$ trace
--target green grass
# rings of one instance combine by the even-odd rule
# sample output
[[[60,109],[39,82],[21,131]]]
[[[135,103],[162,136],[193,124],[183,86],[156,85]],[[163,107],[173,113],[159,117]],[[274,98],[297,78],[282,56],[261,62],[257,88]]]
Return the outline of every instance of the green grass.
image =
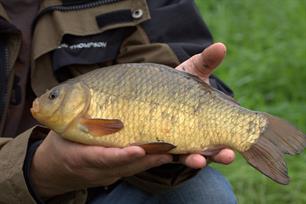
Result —
[[[227,58],[215,73],[222,79],[235,91],[235,98],[245,107],[256,110],[268,112],[288,120],[304,132],[306,132],[306,0],[243,0],[196,0],[203,17],[214,37],[214,41],[224,42],[228,47]],[[306,202],[306,150],[303,155],[286,158],[292,182],[287,186],[282,186],[271,181],[251,167],[239,156],[233,164],[226,166],[213,164],[231,181],[239,203],[245,204],[275,203],[279,204],[286,203],[302,204]]]

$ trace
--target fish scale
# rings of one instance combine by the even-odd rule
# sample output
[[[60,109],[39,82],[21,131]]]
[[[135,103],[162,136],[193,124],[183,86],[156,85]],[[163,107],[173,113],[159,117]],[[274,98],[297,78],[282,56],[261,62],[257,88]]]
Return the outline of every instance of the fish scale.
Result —
[[[185,153],[191,151],[202,151],[203,145],[206,148],[224,143],[231,145],[238,143],[234,140],[231,144],[224,141],[233,139],[233,134],[237,134],[237,128],[233,127],[229,124],[231,131],[225,131],[220,128],[224,124],[228,123],[228,118],[234,117],[230,114],[223,114],[232,112],[235,113],[232,109],[236,106],[231,103],[226,103],[216,96],[212,96],[218,100],[211,100],[209,96],[211,93],[203,89],[202,85],[190,78],[185,78],[180,75],[174,77],[170,70],[165,70],[155,66],[143,68],[134,65],[123,67],[120,69],[106,69],[102,72],[94,72],[81,79],[91,90],[91,100],[98,104],[108,104],[101,106],[90,106],[87,114],[95,118],[114,118],[119,119],[124,122],[125,128],[119,132],[112,135],[102,137],[95,140],[112,144],[116,146],[126,146],[132,143],[141,143],[158,141],[157,139],[167,142],[176,144],[177,148],[172,151],[174,153]],[[258,133],[252,135],[252,140],[248,134],[243,140],[243,149],[239,147],[234,148],[241,150],[248,148],[250,144],[260,135]],[[137,137],[138,133],[140,129],[148,134],[144,137]],[[119,74],[123,83],[118,83],[116,79]],[[177,123],[170,122],[172,116],[177,119]],[[144,126],[142,118],[148,118]],[[156,104],[156,106],[152,111],[151,104]],[[108,81],[101,86],[97,83]],[[110,96],[115,100],[109,101]],[[98,78],[99,80],[92,80],[92,78]],[[165,118],[165,112],[169,114]],[[189,138],[192,138],[192,144]],[[137,68],[137,72],[133,71]]]
[[[174,154],[199,153],[207,156],[226,146],[239,151],[248,163],[275,181],[282,184],[288,184],[289,180],[283,154],[293,155],[303,151],[306,144],[306,139],[305,135],[287,122],[266,113],[252,111],[240,106],[230,97],[218,91],[196,77],[189,74],[178,71],[166,66],[155,64],[143,64],[122,64],[98,69],[68,81],[48,91],[33,102],[32,115],[40,122],[53,130],[66,139],[77,142],[90,145],[98,145],[114,147],[125,147],[131,145],[139,145],[148,153],[170,153]]]

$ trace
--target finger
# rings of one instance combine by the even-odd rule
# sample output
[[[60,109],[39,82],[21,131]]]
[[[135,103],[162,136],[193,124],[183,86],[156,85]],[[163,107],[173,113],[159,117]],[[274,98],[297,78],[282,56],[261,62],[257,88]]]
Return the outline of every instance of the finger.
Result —
[[[208,79],[209,77],[217,66],[221,63],[225,56],[226,52],[226,48],[224,44],[220,43],[214,43],[203,51],[202,53],[195,55],[181,64],[176,69],[183,71],[185,71],[194,75],[196,75],[203,80],[208,83]]]
[[[108,148],[95,146],[89,148],[86,154],[84,154],[88,162],[98,167],[108,167],[110,168],[118,166],[122,166],[130,163],[141,158],[145,157],[145,152],[142,148],[135,146],[131,146],[124,148]]]
[[[183,155],[179,157],[179,162],[191,168],[195,169],[199,169],[205,167],[207,164],[206,158],[199,154],[191,154],[189,155]]]
[[[213,161],[217,163],[225,164],[229,164],[233,162],[235,158],[235,154],[233,150],[229,149],[222,149],[220,152],[213,156],[209,157],[209,159],[211,159]]]
[[[131,176],[136,174],[147,170],[154,167],[158,167],[158,166],[172,162],[172,157],[173,156],[164,154],[165,155],[160,155],[154,154],[156,155],[147,155],[143,158],[138,159],[138,160],[131,163],[122,167],[120,167],[116,169],[113,171],[114,175],[119,175],[123,177]]]

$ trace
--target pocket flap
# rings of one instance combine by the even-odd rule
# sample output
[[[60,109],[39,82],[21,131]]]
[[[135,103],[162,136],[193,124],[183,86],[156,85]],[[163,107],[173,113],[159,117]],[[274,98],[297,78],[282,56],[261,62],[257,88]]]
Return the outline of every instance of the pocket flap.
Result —
[[[149,11],[145,0],[123,0],[115,3],[101,4],[97,4],[97,6],[90,6],[96,4],[86,4],[82,7],[83,4],[76,6],[53,5],[42,9],[41,12],[46,14],[40,16],[36,22],[33,39],[33,60],[35,60],[41,56],[57,48],[61,42],[63,36],[68,34],[78,36],[94,35],[111,29],[134,26],[150,19]],[[120,11],[125,13],[125,19],[115,13]],[[102,17],[109,19],[111,23],[106,23]],[[116,18],[115,15],[111,19],[111,14],[116,14]],[[129,12],[132,17],[127,17]],[[49,12],[43,12],[47,10]]]
[[[80,37],[79,36],[67,35],[64,36],[61,44],[55,50],[51,52],[52,60],[52,67],[55,72],[59,71],[61,67],[62,68],[71,65],[89,65],[98,64],[109,61],[114,60],[118,54],[121,44],[124,38],[132,32],[133,28],[123,28],[119,29],[115,29],[109,30],[100,34]]]

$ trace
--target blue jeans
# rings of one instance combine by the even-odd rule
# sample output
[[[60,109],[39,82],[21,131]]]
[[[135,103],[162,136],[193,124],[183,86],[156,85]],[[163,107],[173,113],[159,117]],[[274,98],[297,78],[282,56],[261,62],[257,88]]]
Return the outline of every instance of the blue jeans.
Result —
[[[236,203],[235,197],[230,185],[224,177],[218,172],[210,167],[206,167],[199,172],[196,176],[180,185],[179,186],[161,194],[157,195],[150,195],[127,183],[123,182],[114,188],[111,192],[107,192],[103,190],[95,197],[91,200],[90,204],[229,204]]]

